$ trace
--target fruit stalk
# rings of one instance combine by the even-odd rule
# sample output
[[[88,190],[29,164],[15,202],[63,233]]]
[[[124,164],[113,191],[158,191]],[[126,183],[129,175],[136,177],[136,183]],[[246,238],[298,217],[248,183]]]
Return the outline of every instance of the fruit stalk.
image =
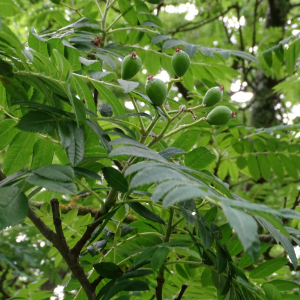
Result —
[[[177,79],[171,78],[172,79],[168,82],[167,95],[171,89],[173,83],[178,82],[184,81],[183,80],[183,78],[179,77],[181,78],[175,78]]]
[[[142,136],[145,132],[145,127],[142,119],[141,116],[138,116],[139,122],[140,122],[141,130],[141,131]],[[135,109],[138,114],[139,112],[139,110],[136,102],[134,98],[135,97],[130,97],[134,106]]]
[[[200,118],[200,119],[190,124],[184,125],[179,126],[178,128],[172,131],[167,134],[166,134],[164,138],[167,138],[176,133],[187,128],[191,127],[200,123],[206,120],[206,118]]]

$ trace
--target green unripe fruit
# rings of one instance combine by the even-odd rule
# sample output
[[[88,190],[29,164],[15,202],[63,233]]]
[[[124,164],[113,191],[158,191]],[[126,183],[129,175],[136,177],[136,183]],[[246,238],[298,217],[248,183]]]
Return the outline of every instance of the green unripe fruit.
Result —
[[[148,2],[152,4],[158,4],[163,0],[145,0]]]
[[[207,122],[211,125],[223,125],[229,122],[232,118],[236,117],[236,114],[229,109],[228,107],[224,106],[218,106],[211,111],[206,118]]]
[[[140,56],[139,58],[134,50],[130,55],[128,55],[123,59],[121,69],[121,75],[122,79],[127,80],[131,79],[132,77],[136,75],[141,68],[142,66],[142,62],[140,58]]]
[[[172,58],[172,66],[175,72],[178,77],[182,77],[187,71],[189,69],[190,63],[190,59],[187,53],[181,50],[179,49],[181,48],[177,48],[175,53]]]
[[[157,78],[153,78],[153,76],[152,75],[148,75],[146,85],[146,93],[152,102],[155,106],[159,106],[163,105],[167,95],[167,85],[161,80]]]
[[[214,87],[208,90],[205,95],[203,99],[203,103],[206,107],[210,107],[214,105],[220,101],[222,100],[223,93],[224,87],[225,86],[221,85],[218,87]]]

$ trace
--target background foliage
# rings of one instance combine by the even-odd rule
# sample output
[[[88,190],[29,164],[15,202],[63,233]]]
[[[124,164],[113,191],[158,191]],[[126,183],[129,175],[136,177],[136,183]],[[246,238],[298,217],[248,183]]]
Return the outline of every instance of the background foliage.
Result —
[[[128,1],[22,1],[0,0],[0,160],[1,164],[0,257],[0,299],[49,299],[58,285],[65,287],[59,299],[235,299],[299,299],[299,206],[300,201],[299,180],[300,165],[298,84],[299,72],[299,4],[295,1],[278,0],[228,1],[180,1],[166,0],[156,6],[140,0]],[[147,74],[160,74],[162,79],[176,78],[170,60],[178,45],[191,57],[191,65],[182,82],[174,82],[168,98],[170,111],[152,105],[144,90]],[[212,108],[198,108],[207,89],[222,84],[225,88],[221,103],[237,113],[237,118],[222,126],[211,126],[201,120]],[[143,69],[130,81],[120,80],[121,60],[134,49],[143,60]],[[171,122],[181,104],[188,109]],[[191,107],[198,118],[196,123],[188,111]],[[252,98],[247,102],[243,101],[249,94]]]

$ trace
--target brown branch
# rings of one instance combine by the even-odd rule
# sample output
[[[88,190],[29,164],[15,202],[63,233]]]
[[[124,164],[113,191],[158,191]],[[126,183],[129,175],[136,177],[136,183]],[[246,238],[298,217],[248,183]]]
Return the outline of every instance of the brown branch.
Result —
[[[82,237],[80,239],[76,244],[70,251],[70,253],[74,256],[78,258],[80,253],[82,249],[90,238],[92,234],[97,227],[98,225],[102,223],[102,219],[101,221],[88,225],[86,230]],[[99,219],[97,218],[101,217],[101,214],[98,212],[95,216],[94,220]]]
[[[3,296],[8,299],[9,297],[10,299],[10,296],[5,290],[3,286],[3,282],[4,282],[9,271],[9,267],[7,265],[7,267],[2,274],[0,278],[0,294],[1,292]]]
[[[236,7],[236,3],[235,5],[230,6],[224,11],[220,14],[212,18],[205,21],[199,22],[198,24],[190,22],[187,23],[180,26],[174,31],[168,32],[173,35],[179,32],[183,32],[188,31],[199,28],[200,27],[212,22],[216,20],[220,17],[223,16],[231,10],[231,9]],[[185,28],[183,27],[186,27],[191,24],[195,24],[196,25],[191,27]]]
[[[255,1],[254,12],[253,27],[252,44],[252,55],[254,52],[254,47],[256,43],[256,24],[257,14],[257,10],[258,6],[261,1],[257,0]]]
[[[67,254],[70,250],[67,244],[63,231],[61,224],[62,223],[61,221],[59,209],[59,204],[58,200],[54,198],[50,201],[52,209],[53,218],[53,222],[55,227],[56,233],[56,237],[58,241],[59,241],[61,245],[61,249],[63,249],[63,252]]]
[[[173,300],[181,300],[182,297],[184,293],[188,286],[184,284],[185,285],[182,285],[180,292],[178,296],[179,297],[177,297]]]
[[[61,224],[56,220],[59,219],[60,221],[59,208],[59,202],[55,199],[57,201],[51,200],[53,212],[53,217],[55,226],[57,233],[54,233],[35,213],[31,208],[29,208],[28,217],[47,240],[49,240],[53,245],[60,253],[67,264],[74,277],[79,281],[87,296],[88,300],[95,300],[96,296],[94,291],[89,281],[86,276],[82,267],[79,263],[77,258],[70,254],[69,247],[64,244],[65,239],[61,228]]]
[[[78,211],[78,215],[84,216],[90,213],[92,215],[91,216],[95,217],[99,210],[95,208],[88,206],[77,205],[76,202],[71,200],[69,204],[67,205],[63,204],[59,204],[60,213],[65,214],[72,210],[77,209]],[[138,219],[137,217],[131,214],[130,214],[126,216],[126,217],[122,222],[126,224],[130,224]],[[29,205],[39,208],[46,202],[38,201],[29,201]],[[83,197],[91,195],[89,194],[91,193],[86,193],[79,196]]]
[[[102,280],[103,279],[105,278],[100,275],[99,277],[94,280],[91,284],[92,287],[95,291],[97,287]]]
[[[56,234],[40,219],[30,207],[27,216],[33,223],[45,238],[52,243],[54,243],[54,241]]]
[[[157,280],[156,295],[157,300],[161,300],[163,299],[162,297],[163,285],[165,281],[164,278],[161,278],[157,277],[156,280]]]
[[[98,99],[98,91],[95,87],[94,90],[94,101],[96,109],[97,109]]]

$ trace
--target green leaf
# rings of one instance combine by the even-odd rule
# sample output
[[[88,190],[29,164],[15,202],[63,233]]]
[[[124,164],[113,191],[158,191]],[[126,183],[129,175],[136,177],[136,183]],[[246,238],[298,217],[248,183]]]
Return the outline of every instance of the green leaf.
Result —
[[[169,147],[159,153],[160,155],[166,159],[168,159],[178,154],[183,154],[187,153],[183,150],[178,148],[171,147]]]
[[[158,247],[154,253],[153,254],[151,259],[150,266],[153,271],[154,272],[158,270],[162,265],[167,258],[168,255],[170,251],[168,247]]]
[[[230,225],[234,229],[243,245],[244,249],[255,262],[259,253],[259,244],[260,246],[259,238],[257,232],[257,228],[258,230],[257,224],[253,218],[249,215],[242,211],[234,209],[226,205],[222,205],[224,213]]]
[[[51,180],[66,182],[72,182],[74,177],[74,173],[73,169],[69,166],[57,165],[53,164],[53,165],[46,166],[36,170],[31,171],[33,172],[33,173]]]
[[[96,112],[96,108],[94,100],[90,90],[88,86],[80,77],[72,76],[72,80],[74,81],[76,89],[81,101],[85,100],[86,102],[87,107],[94,112]]]
[[[212,245],[214,241],[214,238],[212,233],[209,229],[200,219],[198,213],[198,220],[199,232],[199,236],[201,239],[205,250],[210,248]]]
[[[272,51],[273,50],[269,49],[267,50],[262,53],[263,57],[269,68],[273,67],[272,66]]]
[[[87,121],[87,125],[97,134],[100,140],[100,141],[107,151],[111,151],[112,148],[110,144],[109,145],[110,139],[110,138],[108,134],[103,130],[97,122],[89,119]]]
[[[101,54],[95,54],[95,56],[99,57],[102,61],[108,65],[112,70],[115,70],[116,68],[116,64],[115,62],[110,56]]]
[[[269,161],[266,155],[262,154],[258,154],[257,156],[259,165],[260,171],[262,175],[265,180],[268,180],[271,174],[271,166]]]
[[[132,271],[128,271],[123,275],[119,279],[119,281],[130,278],[139,277],[149,275],[153,273],[151,270],[136,270]]]
[[[67,149],[68,157],[70,162],[72,166],[76,166],[80,163],[84,156],[85,147],[84,140],[84,131],[80,128],[77,127],[75,122],[68,122],[68,127],[70,134],[69,139],[70,137],[70,143]]]
[[[24,193],[20,191],[17,187],[1,187],[0,190],[1,197],[0,204],[0,230],[4,229],[9,226],[12,226],[18,224],[24,220],[27,215],[28,211],[28,202],[26,197]]]
[[[134,6],[132,6],[130,1],[126,0],[118,0],[119,7],[123,17],[129,24],[133,25],[137,25],[138,20],[136,11],[134,10]]]
[[[101,176],[97,174],[97,173],[87,169],[76,167],[74,169],[76,176],[84,177],[100,181],[101,183],[102,179]]]
[[[46,40],[37,35],[36,31],[32,28],[29,34],[28,41],[28,43],[29,47],[35,50],[39,53],[46,57],[49,57]]]
[[[273,285],[274,286],[280,291],[285,291],[297,288],[299,288],[299,284],[293,281],[283,280],[279,280],[273,280],[268,282],[268,283]]]
[[[275,154],[271,153],[269,153],[268,156],[269,161],[272,168],[277,177],[281,180],[284,178],[284,172],[283,167],[280,160],[279,159]]]
[[[212,163],[216,158],[216,156],[210,152],[210,151],[203,147],[198,147],[186,154],[185,159],[184,161],[186,166],[196,170],[200,170],[203,169]]]
[[[174,204],[187,200],[195,198],[201,198],[207,195],[207,191],[201,189],[196,187],[188,186],[184,186],[180,187],[176,187],[165,196],[163,202],[163,207],[167,208],[168,207]]]
[[[115,115],[114,119],[125,118],[133,116],[141,116],[146,117],[152,121],[152,117],[148,114],[146,113],[141,112],[137,113],[129,113],[124,115],[116,116]]]
[[[200,131],[196,130],[188,130],[183,133],[175,140],[171,146],[172,147],[179,148],[187,152],[196,144],[198,140],[200,135]]]
[[[219,274],[223,273],[226,270],[227,266],[227,257],[226,253],[220,244],[221,243],[217,243],[217,252],[216,254],[217,266]]]
[[[31,111],[22,117],[18,123],[16,127],[21,130],[23,131],[36,132],[43,133],[47,133],[51,131],[55,128],[56,123],[53,117],[53,116],[43,112]]]
[[[281,300],[282,298],[280,293],[277,288],[273,285],[269,283],[266,283],[262,285],[262,287],[268,300]]]
[[[113,109],[114,114],[117,115],[122,115],[126,113],[124,108],[123,107],[120,103],[118,99],[110,90],[105,87],[100,83],[93,81],[92,82],[92,83],[97,90],[98,90],[100,98],[102,98],[103,101],[111,105]],[[127,121],[128,121],[128,119],[124,119]]]
[[[24,132],[19,132],[14,138],[9,147],[6,153],[5,159],[3,163],[3,171],[7,177],[12,174],[21,170],[28,162],[32,154],[34,144],[36,140],[36,134],[32,133]]]
[[[284,257],[279,257],[277,258],[271,259],[267,261],[266,261],[254,269],[250,272],[249,276],[254,279],[263,278],[269,276],[276,271],[284,266],[288,263],[288,259]]]
[[[284,50],[282,44],[278,44],[277,46],[273,47],[273,50],[276,56],[281,63],[283,63],[284,57]]]
[[[102,262],[93,265],[94,268],[98,274],[105,278],[113,279],[121,277],[123,275],[123,271],[121,270],[119,266],[112,262]]]
[[[278,155],[280,159],[282,164],[286,170],[289,175],[293,178],[297,180],[299,178],[298,175],[298,171],[296,167],[290,158],[283,154],[280,154]]]
[[[117,80],[122,87],[125,93],[128,93],[132,91],[139,86],[139,83],[138,82],[130,81],[119,79]]]
[[[114,149],[110,152],[109,157],[112,157],[120,155],[129,155],[133,156],[142,157],[150,159],[161,162],[166,162],[166,160],[164,158],[154,151],[148,148],[148,149],[132,146],[125,146],[123,147],[119,147]]]
[[[258,162],[256,156],[252,155],[249,155],[248,160],[248,168],[250,173],[253,178],[253,179],[257,181],[260,177],[260,172]]]
[[[163,34],[159,34],[155,36],[154,36],[151,41],[151,44],[154,45],[159,43],[167,39],[173,38],[172,37],[171,35]]]
[[[149,290],[149,288],[147,284],[145,282],[136,280],[122,280],[114,285],[105,295],[102,300],[108,300],[121,291],[144,291]]]
[[[126,192],[128,189],[128,184],[123,174],[114,168],[110,167],[106,167],[102,169],[104,177],[108,184],[113,188],[117,190],[122,192]]]
[[[165,225],[165,223],[163,219],[162,219],[157,215],[151,211],[143,205],[137,202],[128,202],[127,204],[137,213],[143,217],[154,222],[159,223]]]
[[[74,183],[70,182],[66,182],[56,181],[37,175],[33,175],[29,177],[28,177],[27,181],[32,184],[36,186],[40,186],[46,188],[46,189],[51,191],[56,192],[63,194],[68,194],[74,195],[77,193],[76,190],[76,186]]]
[[[175,179],[184,181],[188,181],[187,178],[180,173],[174,170],[168,168],[162,167],[150,167],[152,168],[148,168],[141,171],[133,177],[130,184],[130,188],[134,188],[147,184],[155,183],[164,180],[168,180]]]
[[[0,150],[1,150],[9,144],[18,132],[18,129],[15,127],[16,123],[14,120],[10,119],[7,119],[0,122]]]
[[[100,113],[102,117],[111,117],[113,114],[113,109],[111,105],[107,103],[101,103],[98,107]]]
[[[31,165],[31,169],[36,169],[45,166],[49,165],[52,163],[54,152],[54,144],[47,140],[39,139],[39,141],[38,139],[34,145],[32,161]]]

